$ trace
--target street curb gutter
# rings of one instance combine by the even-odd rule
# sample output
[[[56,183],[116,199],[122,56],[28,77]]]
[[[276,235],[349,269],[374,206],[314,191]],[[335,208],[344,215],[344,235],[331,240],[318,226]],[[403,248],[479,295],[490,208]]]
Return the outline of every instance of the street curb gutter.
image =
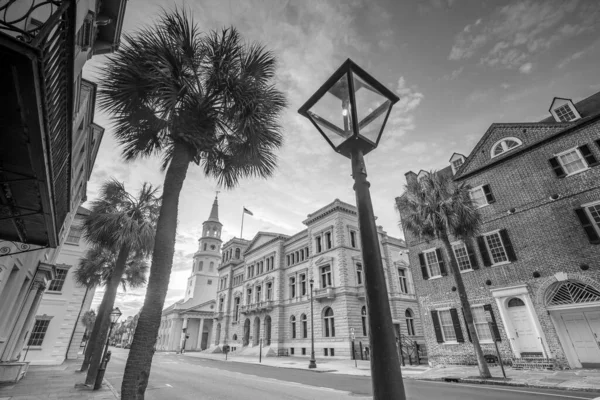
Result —
[[[426,378],[410,377],[410,379],[425,381],[452,382],[470,384],[492,385],[499,386],[525,387],[530,388],[552,389],[557,390],[575,392],[596,392],[600,391],[600,388],[584,388],[562,387],[547,385],[510,382],[492,380],[449,377],[431,378]]]
[[[115,397],[116,399],[120,399],[120,397],[117,391],[112,385],[105,377],[103,380],[103,383],[105,383]]]

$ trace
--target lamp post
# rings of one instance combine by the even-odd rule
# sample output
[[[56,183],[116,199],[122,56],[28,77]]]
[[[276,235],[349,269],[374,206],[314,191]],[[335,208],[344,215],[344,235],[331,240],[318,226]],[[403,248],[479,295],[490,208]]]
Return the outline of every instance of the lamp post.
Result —
[[[106,368],[108,363],[110,359],[110,352],[108,351],[110,338],[114,326],[122,314],[118,307],[114,308],[110,315],[110,319],[111,323],[105,346],[101,363],[97,373],[96,378],[94,385],[93,390],[97,390],[101,387]]]
[[[372,386],[375,400],[406,400],[398,356],[377,231],[363,156],[377,147],[392,107],[399,99],[398,97],[349,59],[317,90],[298,112],[309,119],[335,151],[351,160],[362,247],[362,256],[364,264],[365,284],[370,336]]]
[[[311,308],[310,306],[311,322],[311,357],[309,361],[309,366],[307,368],[312,369],[317,367],[316,363],[314,347],[314,327],[313,304],[313,286],[314,280],[312,279],[311,278],[309,282],[310,286],[310,302]]]

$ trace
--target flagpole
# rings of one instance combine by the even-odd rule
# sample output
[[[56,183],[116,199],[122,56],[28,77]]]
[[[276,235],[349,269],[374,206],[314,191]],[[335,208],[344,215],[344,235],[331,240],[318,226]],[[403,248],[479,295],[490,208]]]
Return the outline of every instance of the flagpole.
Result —
[[[243,228],[244,218],[245,210],[243,206],[242,216],[242,220],[240,234],[240,239],[243,239],[242,232],[243,234]]]

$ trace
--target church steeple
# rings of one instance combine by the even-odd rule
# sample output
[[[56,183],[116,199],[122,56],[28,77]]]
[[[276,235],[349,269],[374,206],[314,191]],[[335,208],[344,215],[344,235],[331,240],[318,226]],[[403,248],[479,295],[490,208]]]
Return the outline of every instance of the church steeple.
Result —
[[[218,194],[219,192],[217,190],[217,194],[215,197],[210,214],[210,215],[207,221],[216,222],[220,222],[218,216]]]

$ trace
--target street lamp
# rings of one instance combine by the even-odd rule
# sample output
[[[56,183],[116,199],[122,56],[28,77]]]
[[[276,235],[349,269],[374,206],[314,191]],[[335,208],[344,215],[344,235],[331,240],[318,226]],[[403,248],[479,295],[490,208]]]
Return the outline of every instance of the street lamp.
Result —
[[[110,359],[110,352],[108,351],[110,338],[113,330],[114,326],[123,313],[117,307],[112,310],[110,317],[110,321],[111,323],[106,342],[101,363],[97,373],[96,378],[94,385],[93,390],[97,390],[101,388],[102,383],[106,369],[108,363]]]
[[[349,59],[341,66],[297,112],[309,119],[335,151],[351,159],[359,221],[365,279],[365,286],[370,333],[371,367],[372,383],[375,400],[405,400],[405,396],[397,350],[377,231],[363,156],[377,147],[392,107],[399,99],[398,97]]]
[[[314,328],[313,305],[313,286],[314,280],[310,278],[309,282],[310,286],[310,299],[311,309],[310,307],[311,313],[311,357],[310,359],[308,368],[310,369],[315,368],[317,367],[316,363],[314,347]]]

